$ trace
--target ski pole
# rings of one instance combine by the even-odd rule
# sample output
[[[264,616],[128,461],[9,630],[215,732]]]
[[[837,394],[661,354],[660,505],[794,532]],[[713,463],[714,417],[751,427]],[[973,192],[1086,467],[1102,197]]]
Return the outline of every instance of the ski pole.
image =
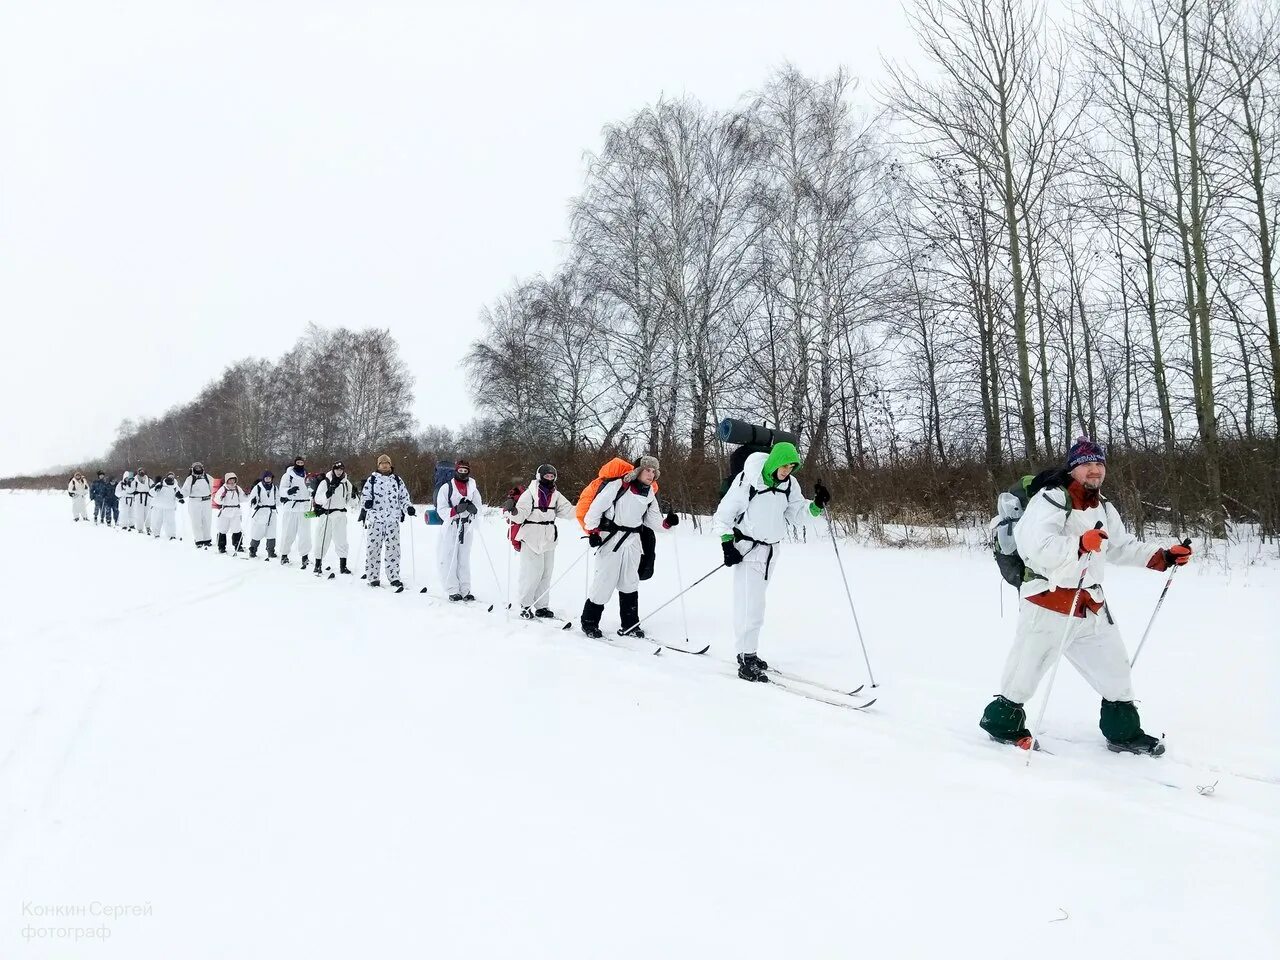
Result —
[[[411,569],[414,583],[416,584],[418,581],[416,574],[416,549],[415,538],[413,532],[414,527],[413,518],[409,517],[410,527],[410,549]]]
[[[666,607],[677,600],[681,599],[684,595],[716,573],[720,569],[726,566],[722,563],[694,582],[687,588],[683,589],[676,595],[649,613],[642,617],[625,632],[619,632],[623,636],[629,636],[646,621]]]
[[[481,543],[482,548],[484,552],[492,574],[496,586],[500,589],[502,585],[496,573],[496,567],[492,562],[492,558],[482,533],[477,529],[477,537]],[[477,528],[481,525],[477,523]]]
[[[689,642],[689,632],[686,606],[684,598],[684,590],[678,546],[678,538],[673,535],[673,541],[672,541],[677,577],[677,584],[680,591],[678,595],[680,599],[682,621],[684,629],[686,642]]]
[[[1026,766],[1030,765],[1030,752],[1034,750],[1036,733],[1043,729],[1043,722],[1059,665],[1069,637],[1075,626],[1076,612],[1093,553],[1087,553],[1068,616],[1050,674],[1045,696],[1042,702],[1036,723],[1033,727]],[[1102,521],[1098,521],[1093,529],[1102,529],[1103,525]]]
[[[837,560],[841,577],[865,663],[872,688],[876,688],[879,685],[875,682],[867,650],[860,626],[838,545],[832,521],[829,512],[824,510],[828,523],[829,532]]]
[[[505,596],[505,608],[504,619],[509,620],[511,605],[511,571],[512,559],[511,554],[515,552],[514,549],[510,549],[505,552],[507,553]],[[509,529],[508,531],[508,543],[509,541]]]
[[[1178,564],[1173,564],[1158,599],[1157,603],[1146,628],[1136,649],[1130,664],[1131,670],[1136,661],[1143,647],[1146,642],[1173,580],[1174,576],[1179,568]],[[1182,542],[1183,547],[1191,547],[1191,541],[1189,537]]]

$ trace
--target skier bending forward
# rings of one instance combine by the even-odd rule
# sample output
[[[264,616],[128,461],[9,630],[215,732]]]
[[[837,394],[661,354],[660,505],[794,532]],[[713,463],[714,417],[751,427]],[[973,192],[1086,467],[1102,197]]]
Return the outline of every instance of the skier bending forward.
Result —
[[[999,695],[986,707],[979,724],[994,740],[1031,745],[1024,706],[1057,656],[1080,580],[1085,556],[1088,560],[1084,586],[1080,594],[1064,654],[1101,697],[1100,728],[1112,752],[1163,754],[1164,744],[1143,731],[1134,701],[1127,651],[1105,601],[1102,587],[1108,563],[1146,567],[1159,571],[1188,562],[1192,549],[1180,544],[1158,549],[1127,532],[1115,508],[1099,494],[1106,472],[1103,446],[1081,437],[1070,448],[1066,469],[1049,478],[1033,495],[1012,533],[1028,572],[1020,590],[1019,616],[1014,643],[1006,661]]]
[[[724,565],[734,568],[734,600],[733,619],[739,678],[750,681],[768,681],[767,664],[757,656],[759,636],[764,620],[766,593],[772,573],[776,570],[777,553],[788,524],[799,527],[820,514],[830,501],[830,494],[820,482],[816,484],[813,502],[806,499],[794,474],[802,466],[795,446],[788,442],[779,442],[767,453],[754,453],[747,458],[742,472],[734,479],[713,516],[713,533],[721,535]]]

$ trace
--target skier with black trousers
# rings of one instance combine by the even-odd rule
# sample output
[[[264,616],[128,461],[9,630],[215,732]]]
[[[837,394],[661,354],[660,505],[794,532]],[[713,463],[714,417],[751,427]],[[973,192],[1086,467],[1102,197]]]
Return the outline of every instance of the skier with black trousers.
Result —
[[[1020,591],[1019,614],[1014,643],[1006,661],[998,695],[985,709],[979,724],[994,740],[1032,747],[1024,707],[1051,666],[1066,635],[1064,655],[1101,697],[1100,728],[1110,751],[1161,755],[1165,744],[1142,730],[1131,681],[1129,658],[1102,589],[1109,563],[1162,571],[1188,562],[1192,552],[1188,545],[1155,546],[1137,538],[1127,531],[1116,509],[1100,492],[1107,471],[1104,447],[1082,436],[1070,448],[1065,467],[1042,473],[1031,484],[1028,504],[1012,530],[1026,572]]]

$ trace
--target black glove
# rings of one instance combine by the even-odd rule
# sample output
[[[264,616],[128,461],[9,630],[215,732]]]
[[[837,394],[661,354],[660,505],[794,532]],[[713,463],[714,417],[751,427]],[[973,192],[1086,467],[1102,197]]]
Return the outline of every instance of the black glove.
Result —
[[[678,515],[673,511],[668,511],[663,521],[666,527],[669,528],[677,526],[680,521]]]
[[[831,494],[828,488],[819,480],[815,482],[814,490],[813,503],[820,509],[825,509],[831,501]]]
[[[605,542],[599,532],[589,533],[588,538],[589,546],[593,548],[598,548]]]
[[[68,496],[74,498],[74,493],[70,491],[68,491]]]
[[[179,503],[185,503],[185,499],[182,495],[178,494],[176,498]]]
[[[406,511],[408,516],[416,516],[416,511],[414,505],[407,505]]]
[[[468,499],[464,499],[459,503],[459,508],[463,510],[472,516],[476,515],[478,511],[476,506]]]
[[[358,516],[358,523],[364,523],[366,515],[366,510],[362,508]]]
[[[314,513],[318,516],[326,514],[329,511],[324,507],[318,504],[316,504],[314,508]]]
[[[724,566],[731,567],[742,561],[743,556],[737,549],[732,541],[722,541],[722,548],[724,556]]]
[[[364,510],[372,510],[374,506],[374,502],[373,499],[369,499],[364,502]]]

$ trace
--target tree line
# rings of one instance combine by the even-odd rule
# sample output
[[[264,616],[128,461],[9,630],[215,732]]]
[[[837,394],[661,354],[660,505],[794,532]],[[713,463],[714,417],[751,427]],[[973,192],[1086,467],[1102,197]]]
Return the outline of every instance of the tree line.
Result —
[[[1275,531],[1280,460],[1280,341],[1277,336],[1274,239],[1280,207],[1280,8],[1235,0],[1088,0],[1069,22],[1051,22],[1039,3],[1014,0],[918,0],[910,14],[921,70],[889,63],[885,84],[866,93],[846,71],[818,78],[784,66],[731,109],[713,109],[690,97],[662,100],[606,127],[572,206],[566,256],[554,273],[519,281],[484,310],[484,333],[467,356],[476,403],[493,425],[527,445],[579,450],[646,449],[707,474],[724,465],[713,427],[723,415],[780,425],[800,434],[807,455],[867,505],[928,514],[959,480],[962,500],[977,505],[1027,467],[1056,461],[1080,432],[1099,438],[1113,449],[1117,480],[1132,471],[1134,509],[1220,534],[1228,518],[1255,520]]]

